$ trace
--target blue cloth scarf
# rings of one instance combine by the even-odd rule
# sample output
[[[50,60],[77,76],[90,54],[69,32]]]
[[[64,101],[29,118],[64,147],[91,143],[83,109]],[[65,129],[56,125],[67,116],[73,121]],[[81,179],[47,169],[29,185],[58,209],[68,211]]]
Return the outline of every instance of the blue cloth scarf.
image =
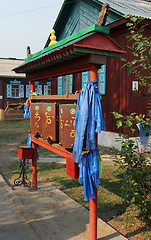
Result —
[[[92,198],[90,199],[95,199],[94,186],[97,188],[99,187],[100,180],[99,179],[99,172],[98,155],[98,150],[97,146],[94,150],[90,150],[89,152],[82,155],[81,161],[79,164],[79,183],[84,185],[84,193],[85,201],[89,201],[90,196]]]
[[[84,138],[86,134],[86,148],[90,149],[91,150],[95,149],[96,145],[95,132],[99,133],[102,131],[100,130],[105,130],[105,123],[103,111],[101,106],[100,95],[99,91],[98,90],[98,79],[96,79],[91,82],[87,82],[85,89],[79,95],[77,106],[76,116],[75,123],[75,138],[73,150],[72,157],[75,158],[75,162],[79,163],[81,158],[83,146]]]
[[[79,182],[84,185],[84,191],[85,201],[88,201],[91,196],[91,199],[95,199],[94,186],[98,188],[99,182],[100,184],[99,175],[98,153],[98,149],[96,146],[96,133],[101,133],[101,130],[105,130],[105,121],[103,112],[100,99],[100,94],[98,90],[98,79],[96,79],[91,82],[87,82],[85,89],[79,95],[77,106],[76,116],[75,123],[75,138],[72,156],[75,160],[75,162],[79,163]],[[90,151],[82,155],[83,143],[86,135],[86,146]]]

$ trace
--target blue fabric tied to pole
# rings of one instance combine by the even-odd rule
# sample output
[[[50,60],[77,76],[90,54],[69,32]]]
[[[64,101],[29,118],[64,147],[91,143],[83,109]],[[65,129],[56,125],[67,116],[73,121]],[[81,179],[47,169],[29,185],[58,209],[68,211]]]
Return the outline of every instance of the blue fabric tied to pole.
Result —
[[[99,173],[98,156],[98,149],[97,147],[93,150],[91,150],[87,153],[83,154],[81,161],[79,164],[79,182],[84,185],[84,193],[85,201],[89,201],[90,196],[92,198],[90,199],[95,199],[94,186],[97,188],[98,188],[100,182],[99,177]]]
[[[26,101],[24,108],[24,113],[25,111],[24,115],[24,118],[30,118],[29,102],[29,97]],[[28,146],[32,148],[31,139],[30,134],[28,134],[27,146]],[[39,148],[39,145],[36,144],[36,150],[37,160],[39,160],[39,156],[37,148]],[[30,95],[34,92],[31,90],[30,93]]]
[[[31,147],[32,149],[32,146],[30,134],[28,134],[27,146]],[[37,143],[36,145],[36,153],[37,161],[39,160],[39,156],[37,148],[38,149],[40,147]]]
[[[24,109],[25,114],[24,112],[24,118],[30,118],[30,114],[29,105],[29,97],[26,101],[24,108]],[[31,90],[30,93],[30,95],[34,92]]]
[[[30,118],[30,114],[28,104],[28,99],[27,99],[25,104],[24,106],[24,110],[25,114],[24,112],[24,118]]]
[[[96,145],[95,133],[101,133],[101,130],[105,130],[105,121],[103,112],[100,99],[100,95],[98,89],[98,79],[96,79],[91,82],[87,82],[85,89],[79,95],[77,106],[76,116],[75,123],[75,138],[72,157],[75,158],[75,162],[79,163],[81,158],[83,145],[85,134],[86,132],[86,148],[90,149],[91,150],[95,149]]]
[[[98,153],[98,149],[96,145],[95,133],[101,133],[101,130],[105,130],[105,121],[103,112],[100,99],[100,94],[98,88],[98,79],[96,79],[87,83],[84,90],[79,95],[77,106],[76,116],[75,123],[75,138],[72,156],[79,165],[80,171],[79,182],[84,184],[84,190],[85,200],[88,201],[90,196],[93,199],[95,199],[95,195],[94,193],[93,186],[98,188],[99,182],[99,174]],[[86,147],[91,151],[82,155],[83,144],[85,135],[86,137]]]

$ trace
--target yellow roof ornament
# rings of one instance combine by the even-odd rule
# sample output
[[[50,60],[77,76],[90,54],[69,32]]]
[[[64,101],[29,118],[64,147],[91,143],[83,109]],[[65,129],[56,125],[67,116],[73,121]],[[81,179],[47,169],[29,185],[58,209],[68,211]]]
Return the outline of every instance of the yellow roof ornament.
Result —
[[[51,33],[50,40],[50,42],[48,46],[50,46],[57,42],[56,40],[55,31],[53,28],[50,33]]]

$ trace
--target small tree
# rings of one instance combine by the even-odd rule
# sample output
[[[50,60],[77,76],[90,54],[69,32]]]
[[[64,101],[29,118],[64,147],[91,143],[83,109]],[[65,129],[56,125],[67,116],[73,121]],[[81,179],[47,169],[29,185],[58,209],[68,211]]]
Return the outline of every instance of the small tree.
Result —
[[[136,113],[131,113],[130,115],[124,116],[114,111],[113,114],[117,120],[116,122],[117,128],[122,127],[128,127],[130,131],[128,135],[124,136],[120,135],[121,142],[121,146],[120,159],[115,160],[124,171],[124,183],[123,187],[126,194],[127,199],[131,202],[137,205],[141,212],[141,216],[148,221],[151,221],[151,163],[147,159],[146,155],[138,152],[138,148],[137,147],[131,138],[133,132],[135,132],[135,127],[133,126],[138,123],[142,123],[144,127],[148,125],[151,126],[151,75],[151,37],[146,37],[143,33],[146,26],[141,24],[144,18],[140,17],[135,17],[130,15],[125,17],[129,20],[127,26],[129,27],[130,35],[128,36],[129,42],[132,42],[131,46],[129,46],[134,57],[134,60],[130,62],[123,58],[124,63],[123,67],[127,67],[128,71],[128,74],[133,74],[134,78],[138,81],[140,86],[143,86],[143,90],[139,91],[140,96],[147,97],[148,101],[147,103],[148,113],[146,117],[144,114],[137,115]]]

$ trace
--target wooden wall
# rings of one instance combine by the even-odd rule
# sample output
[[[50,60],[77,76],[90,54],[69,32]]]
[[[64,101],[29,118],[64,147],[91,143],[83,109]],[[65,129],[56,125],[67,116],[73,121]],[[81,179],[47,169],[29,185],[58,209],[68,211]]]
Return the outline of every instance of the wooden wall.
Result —
[[[132,91],[132,81],[135,80],[133,75],[128,75],[127,69],[126,67],[122,68],[124,63],[120,59],[124,57],[130,61],[133,59],[133,56],[130,49],[127,47],[129,44],[126,37],[129,35],[126,26],[122,25],[116,29],[111,29],[111,33],[110,36],[125,49],[127,53],[119,58],[107,60],[107,68],[106,91],[106,95],[102,97],[102,102],[103,108],[105,115],[106,125],[107,131],[118,132],[116,127],[116,123],[114,117],[111,112],[115,111],[123,115],[126,115],[135,112],[138,114],[142,113],[145,114],[147,113],[145,106],[147,102],[147,99],[143,99],[134,91]],[[127,133],[129,129],[122,129],[122,128],[118,130],[123,133]],[[136,126],[137,131],[136,134],[139,132]],[[141,89],[139,85],[139,90]],[[148,32],[148,29],[145,30]]]
[[[72,1],[66,5],[56,24],[54,26],[55,32],[56,30],[57,41],[58,41],[65,38],[86,28],[95,24],[98,19],[98,17],[102,7],[102,3],[86,0],[79,0],[77,1]],[[108,15],[106,24],[108,24],[118,20],[119,18],[120,20],[122,16],[120,13],[118,16],[117,11],[115,14],[114,10],[110,11],[109,9],[109,15]],[[45,47],[48,46],[49,42],[49,37],[48,39]]]
[[[3,109],[4,103],[3,89],[3,82],[1,78],[0,81],[0,109]]]
[[[9,84],[11,83],[9,82],[14,80],[14,78],[5,77],[0,77],[0,95],[2,98],[2,100],[0,96],[0,110],[1,109],[5,109],[7,107],[7,103],[25,103],[27,99],[26,96],[26,85],[28,85],[28,83],[27,79],[23,78],[15,78],[16,80],[22,82],[20,83],[24,85],[24,98],[20,98],[14,99],[16,98],[7,97],[7,84]],[[51,90],[52,88],[52,94],[57,94],[57,81],[55,77],[54,82],[52,78],[52,85]],[[49,79],[44,79],[46,80],[38,81],[40,85],[44,85],[51,80]],[[42,86],[42,94],[44,94],[44,87]]]

